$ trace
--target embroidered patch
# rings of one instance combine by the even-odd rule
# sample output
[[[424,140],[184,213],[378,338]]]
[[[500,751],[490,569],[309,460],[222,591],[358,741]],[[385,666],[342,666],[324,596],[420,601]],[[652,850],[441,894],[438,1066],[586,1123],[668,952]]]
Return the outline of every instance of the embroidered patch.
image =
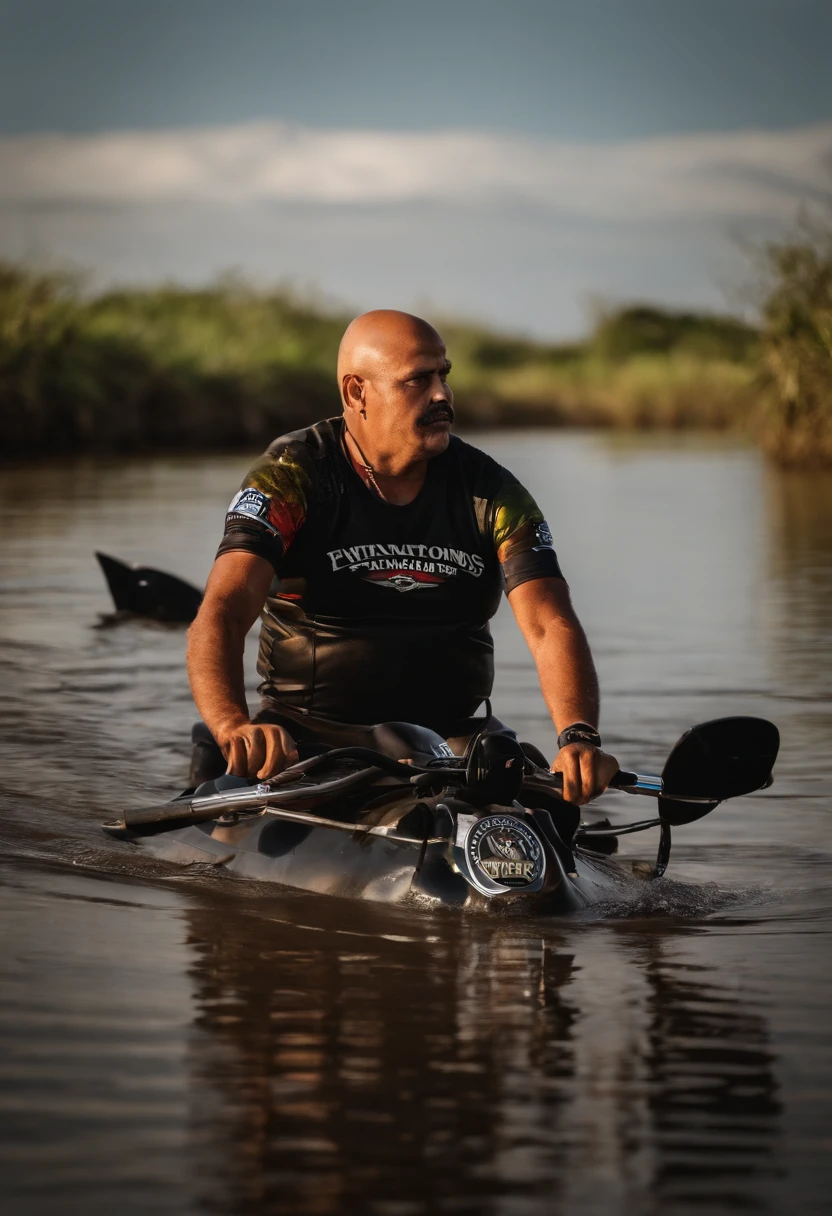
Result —
[[[260,491],[253,488],[245,488],[236,495],[229,506],[228,515],[240,515],[255,519],[270,527],[269,516],[270,500],[268,496]]]
[[[537,542],[533,547],[533,551],[539,551],[542,549],[553,549],[553,540],[552,535],[547,523],[544,520],[535,526],[535,538]]]

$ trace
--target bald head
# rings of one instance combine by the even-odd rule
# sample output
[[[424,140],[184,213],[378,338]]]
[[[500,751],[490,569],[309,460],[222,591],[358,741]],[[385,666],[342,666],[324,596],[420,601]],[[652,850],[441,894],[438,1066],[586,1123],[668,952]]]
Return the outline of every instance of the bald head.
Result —
[[[354,375],[371,380],[389,373],[397,367],[405,365],[423,350],[435,351],[440,348],[444,353],[444,343],[435,329],[425,321],[413,315],[395,310],[380,309],[368,312],[355,318],[346,329],[339,347],[337,366],[338,383],[343,399],[345,375]]]
[[[450,366],[442,339],[435,329],[422,319],[403,312],[391,310],[374,310],[356,318],[348,327],[341,341],[338,358],[338,379],[347,433],[379,470],[411,468],[444,451],[448,447],[450,428],[454,418],[452,390],[446,381]]]

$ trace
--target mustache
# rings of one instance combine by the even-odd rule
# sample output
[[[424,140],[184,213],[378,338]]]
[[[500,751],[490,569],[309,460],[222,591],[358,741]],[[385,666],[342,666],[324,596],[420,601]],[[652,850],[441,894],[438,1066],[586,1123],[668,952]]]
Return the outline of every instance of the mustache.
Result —
[[[455,414],[453,407],[446,402],[427,411],[417,419],[417,425],[422,426],[426,426],[441,420],[444,421],[454,422]]]

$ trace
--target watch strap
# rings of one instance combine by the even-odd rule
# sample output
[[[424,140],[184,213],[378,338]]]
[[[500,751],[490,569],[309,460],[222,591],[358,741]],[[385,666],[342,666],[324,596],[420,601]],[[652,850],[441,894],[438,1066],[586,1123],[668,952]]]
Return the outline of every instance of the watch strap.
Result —
[[[559,748],[572,744],[579,743],[587,744],[601,748],[601,738],[597,730],[589,724],[584,722],[576,722],[565,728],[559,735],[557,741]]]

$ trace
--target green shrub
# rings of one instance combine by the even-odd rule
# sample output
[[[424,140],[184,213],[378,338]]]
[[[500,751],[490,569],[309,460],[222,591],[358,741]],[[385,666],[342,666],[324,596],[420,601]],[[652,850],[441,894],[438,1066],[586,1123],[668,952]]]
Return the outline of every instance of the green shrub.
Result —
[[[763,308],[763,353],[770,386],[757,417],[758,432],[766,451],[783,464],[832,464],[832,220],[812,222],[804,220],[790,239],[770,244],[765,251],[769,275],[769,287]]]
[[[759,331],[735,318],[662,309],[647,305],[632,305],[610,312],[601,311],[591,341],[592,346],[600,357],[619,362],[638,355],[684,353],[694,357],[735,362],[747,362],[756,355],[759,345]]]

